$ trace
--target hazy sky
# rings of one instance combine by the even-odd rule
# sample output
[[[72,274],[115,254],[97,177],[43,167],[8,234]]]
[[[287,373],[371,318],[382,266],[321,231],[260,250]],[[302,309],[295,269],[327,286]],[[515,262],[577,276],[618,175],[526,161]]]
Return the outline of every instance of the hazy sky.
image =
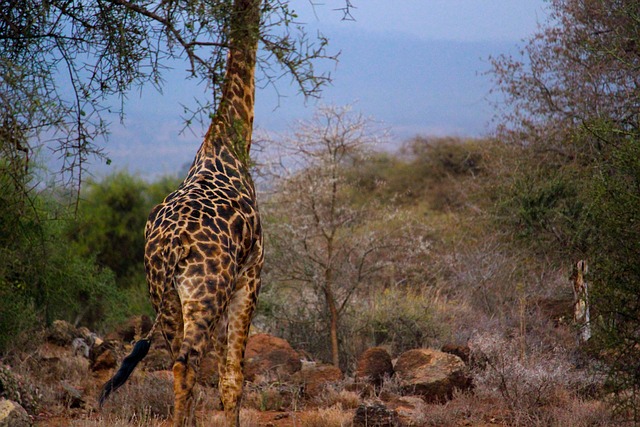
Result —
[[[255,124],[258,131],[283,131],[293,120],[309,117],[317,103],[342,105],[353,104],[355,109],[379,121],[390,129],[396,144],[418,134],[432,135],[481,136],[489,131],[492,108],[487,98],[491,85],[488,56],[516,52],[523,39],[531,35],[546,16],[544,0],[352,0],[354,21],[343,21],[337,8],[344,6],[344,0],[314,0],[315,8],[307,1],[297,0],[300,20],[307,23],[312,34],[317,28],[329,37],[331,51],[341,51],[340,61],[332,72],[333,84],[325,89],[321,101],[306,101],[291,88],[287,80],[281,81],[278,90],[285,98],[278,98],[272,87],[257,91]],[[127,117],[123,126],[115,122],[106,149],[112,161],[112,166],[98,165],[93,169],[98,175],[125,168],[149,178],[178,171],[191,161],[201,141],[202,129],[197,128],[180,135],[182,104],[189,104],[200,88],[183,80],[184,70],[177,68],[168,78],[168,84],[161,95],[150,88],[130,96],[126,108]]]

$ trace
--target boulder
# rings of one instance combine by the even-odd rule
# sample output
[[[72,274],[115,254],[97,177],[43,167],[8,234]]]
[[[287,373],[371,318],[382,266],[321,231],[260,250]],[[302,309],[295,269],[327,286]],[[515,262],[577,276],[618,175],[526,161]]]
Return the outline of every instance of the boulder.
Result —
[[[91,361],[91,370],[97,371],[115,368],[117,365],[117,357],[112,349],[106,349],[103,351]]]
[[[68,322],[63,320],[55,320],[52,324],[48,329],[47,340],[57,345],[63,346],[67,346],[71,344],[74,338],[79,337],[79,333],[77,329],[72,325]]]
[[[293,350],[289,343],[283,339],[269,334],[262,333],[251,335],[248,339],[245,352],[245,358],[249,359],[274,350]]]
[[[100,344],[90,348],[90,358],[89,356],[91,370],[95,371],[112,368],[117,365],[118,355],[126,353],[123,343],[118,340],[105,340]]]
[[[71,344],[72,350],[75,357],[79,355],[84,357],[88,359],[89,358],[90,348],[83,338],[74,338]]]
[[[343,375],[340,369],[332,365],[321,364],[319,365],[307,365],[302,369],[294,374],[292,378],[295,382],[301,386],[305,395],[306,396],[311,398],[320,396],[325,391],[327,387],[335,383],[339,382],[343,379]]]
[[[418,395],[428,402],[443,402],[451,398],[455,389],[464,390],[471,388],[472,382],[468,369],[465,364],[458,356],[431,349],[414,349],[401,354],[394,367],[403,395]]]
[[[424,425],[427,409],[427,405],[422,398],[415,396],[395,396],[388,401],[385,401],[387,407],[397,412],[397,413],[402,425],[417,426]]]
[[[356,382],[361,382],[368,383],[377,388],[381,387],[385,377],[391,377],[394,372],[391,357],[387,351],[381,347],[368,348],[359,358],[358,358],[355,375]]]
[[[144,337],[150,330],[153,324],[152,320],[147,315],[143,315],[139,316],[132,316],[123,323],[116,327],[115,331],[108,333],[106,339],[111,340],[119,340],[125,343],[130,343]]]
[[[459,345],[450,343],[446,343],[441,347],[441,351],[445,353],[453,354],[459,357],[465,364],[469,364],[471,351],[468,345]]]
[[[0,401],[0,427],[29,427],[33,425],[33,422],[23,407],[14,401],[1,398]]]
[[[245,378],[249,381],[254,382],[258,380],[269,381],[293,374],[302,368],[301,356],[294,350],[286,340],[267,334],[257,334],[249,337],[245,354]]]
[[[353,421],[353,427],[399,427],[401,424],[397,412],[380,403],[376,403],[372,404],[362,404],[357,409]]]
[[[62,390],[62,399],[65,405],[69,408],[83,408],[85,405],[85,400],[83,396],[83,392],[79,389],[70,384],[65,381],[61,381],[60,383]]]
[[[78,332],[80,336],[90,348],[96,346],[101,345],[103,341],[96,333],[92,332],[86,327],[83,326],[78,328]]]
[[[257,382],[269,382],[287,377],[301,369],[302,365],[299,354],[290,345],[286,340],[267,334],[256,334],[249,337],[245,352],[245,362],[244,373],[246,381]],[[202,385],[217,386],[218,378],[217,356],[212,348],[201,360],[197,381]]]

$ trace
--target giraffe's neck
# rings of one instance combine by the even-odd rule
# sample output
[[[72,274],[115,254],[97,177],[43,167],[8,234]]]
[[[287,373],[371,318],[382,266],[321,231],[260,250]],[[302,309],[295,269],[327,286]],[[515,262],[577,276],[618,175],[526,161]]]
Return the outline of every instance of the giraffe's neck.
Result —
[[[213,118],[197,157],[213,155],[220,144],[226,145],[238,159],[247,164],[251,140],[254,113],[255,71],[260,19],[260,0],[235,0],[233,13],[230,25],[230,46],[226,72],[222,88],[222,95],[218,109]]]

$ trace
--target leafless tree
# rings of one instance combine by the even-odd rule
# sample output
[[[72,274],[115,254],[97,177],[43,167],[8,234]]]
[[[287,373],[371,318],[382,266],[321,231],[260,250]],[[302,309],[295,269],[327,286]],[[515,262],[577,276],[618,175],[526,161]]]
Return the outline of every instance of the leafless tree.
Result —
[[[365,161],[372,147],[384,138],[384,133],[375,129],[372,122],[361,115],[352,113],[348,107],[322,107],[312,119],[300,122],[293,132],[283,137],[279,142],[286,149],[288,161],[274,193],[269,199],[266,208],[267,215],[272,219],[267,230],[271,246],[270,264],[275,280],[297,288],[303,293],[310,290],[324,311],[331,348],[331,362],[340,367],[339,327],[341,316],[363,287],[370,285],[383,270],[391,265],[396,255],[410,257],[409,253],[425,249],[419,238],[411,235],[410,223],[401,219],[395,211],[370,201],[355,203],[359,189],[349,177],[349,168],[356,163]]]

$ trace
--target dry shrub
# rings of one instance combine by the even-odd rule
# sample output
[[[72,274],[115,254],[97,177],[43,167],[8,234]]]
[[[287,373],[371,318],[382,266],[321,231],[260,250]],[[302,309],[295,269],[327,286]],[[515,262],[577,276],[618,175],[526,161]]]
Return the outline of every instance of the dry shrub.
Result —
[[[346,411],[338,404],[328,408],[320,408],[316,410],[299,413],[300,425],[307,427],[345,427],[352,426],[353,419],[353,415],[352,411]]]
[[[332,407],[339,406],[346,409],[353,409],[358,407],[362,403],[359,394],[355,392],[343,389],[344,383],[340,383],[326,388],[325,392],[320,395],[313,397],[310,402],[313,406],[319,407]]]
[[[204,386],[196,383],[195,387],[193,392],[195,397],[195,406],[197,410],[214,411],[219,411],[223,409],[221,398],[219,391],[217,387]]]
[[[562,425],[558,417],[562,417],[573,407],[580,407],[580,391],[594,388],[597,379],[585,371],[577,370],[570,361],[569,355],[562,348],[544,352],[541,348],[524,347],[522,341],[515,339],[509,340],[497,334],[485,334],[474,337],[471,341],[472,351],[479,363],[474,372],[474,380],[477,395],[486,399],[494,399],[509,409],[509,424],[521,426],[541,426]],[[575,423],[579,422],[577,417],[583,415],[590,420],[594,415],[589,413],[587,404],[583,410],[574,414]],[[589,421],[579,420],[587,425]]]
[[[245,387],[243,400],[246,407],[260,411],[271,411],[296,410],[300,400],[301,389],[298,386],[282,382],[276,382],[272,383],[247,383]]]
[[[501,415],[504,409],[493,399],[489,399],[458,391],[456,391],[452,400],[450,400],[443,404],[427,404],[424,413],[417,418],[412,420],[414,425],[438,427],[457,427],[461,425],[482,425],[486,423],[501,425],[503,421]]]
[[[225,419],[224,412],[218,412],[214,413],[208,412],[203,418],[199,420],[201,425],[211,427],[226,427],[227,425]],[[240,414],[240,425],[244,427],[260,427],[259,418],[255,410],[249,409],[241,409]]]
[[[71,356],[64,348],[57,349],[44,357],[39,351],[15,355],[11,358],[13,365],[11,370],[22,378],[28,383],[36,384],[41,405],[51,412],[54,407],[61,402],[61,380],[79,389],[90,389],[93,383],[91,375],[87,375],[89,368],[88,360],[80,356]]]
[[[554,426],[560,427],[564,426],[581,427],[601,427],[616,426],[620,424],[613,420],[610,412],[604,402],[591,400],[572,399],[566,407],[553,409]]]
[[[342,390],[337,392],[330,392],[329,394],[331,397],[331,401],[333,405],[339,405],[346,409],[355,409],[361,404],[361,400],[359,394],[352,391]]]
[[[386,396],[402,395],[403,393],[402,381],[395,375],[390,377],[385,374],[383,378],[382,385],[378,391],[376,397],[383,398]]]
[[[111,415],[110,416],[100,417],[93,419],[74,420],[70,419],[65,419],[66,425],[73,427],[157,427],[164,425],[164,420],[156,417],[155,418],[141,417],[135,415],[130,417]]]
[[[417,292],[399,287],[391,287],[379,292],[373,293],[370,304],[361,308],[362,312],[358,313],[359,321],[354,325],[360,333],[364,332],[373,338],[373,346],[384,345],[388,346],[393,354],[398,354],[411,349],[432,346],[443,333],[443,325],[434,320],[434,302],[437,298],[431,290]]]
[[[122,419],[139,420],[140,425],[155,419],[164,419],[169,418],[173,410],[173,382],[170,376],[162,377],[151,374],[134,374],[127,384],[114,393],[105,404],[102,410],[103,417],[110,419]]]

